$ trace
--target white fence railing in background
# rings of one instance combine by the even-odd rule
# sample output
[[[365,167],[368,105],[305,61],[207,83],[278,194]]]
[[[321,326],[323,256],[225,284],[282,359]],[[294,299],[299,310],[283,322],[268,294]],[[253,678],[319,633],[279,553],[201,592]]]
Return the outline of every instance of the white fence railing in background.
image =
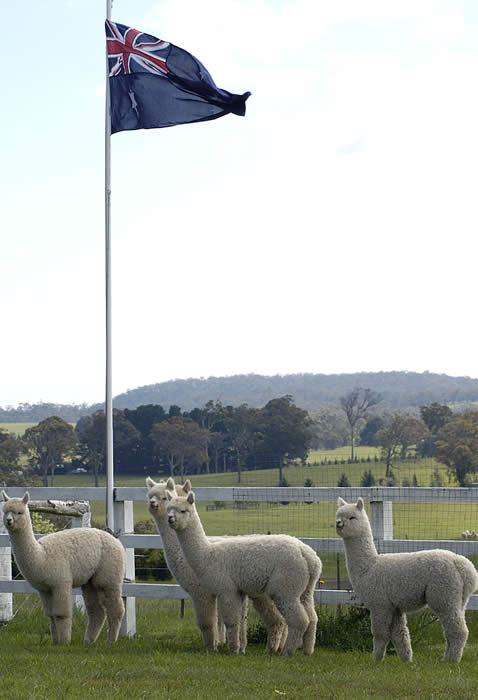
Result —
[[[378,552],[384,553],[439,548],[448,549],[467,556],[478,555],[478,541],[464,540],[397,540],[393,538],[393,502],[417,502],[478,503],[478,488],[458,488],[332,487],[328,488],[230,487],[199,487],[194,489],[198,501],[255,502],[335,502],[338,496],[352,502],[360,496],[370,503],[371,523]],[[190,597],[179,585],[169,584],[135,583],[134,548],[163,549],[160,535],[146,535],[134,534],[133,502],[146,501],[146,489],[139,487],[116,487],[115,492],[115,530],[126,551],[126,571],[123,589],[126,611],[121,630],[122,635],[132,636],[136,630],[136,614],[135,599],[139,597],[184,599]],[[10,619],[13,613],[12,593],[31,593],[35,591],[25,580],[11,580],[11,554],[9,537],[0,523],[0,622]],[[49,499],[105,502],[106,488],[82,487],[49,488],[34,487],[29,489],[31,499]],[[352,591],[316,589],[315,600],[317,604],[359,604],[359,600]],[[343,541],[339,538],[300,538],[318,553],[344,552]],[[23,497],[24,488],[7,488],[9,496]],[[467,609],[478,610],[478,595],[472,595]],[[75,589],[75,594],[81,595],[81,589]]]

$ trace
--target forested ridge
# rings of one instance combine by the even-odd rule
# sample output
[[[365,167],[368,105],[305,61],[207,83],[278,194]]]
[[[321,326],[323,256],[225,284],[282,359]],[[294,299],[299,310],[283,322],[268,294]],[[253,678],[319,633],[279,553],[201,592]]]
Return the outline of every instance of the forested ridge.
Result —
[[[141,405],[152,404],[162,405],[166,410],[173,405],[178,406],[185,412],[204,405],[210,400],[221,401],[223,405],[261,407],[274,398],[287,395],[292,396],[297,406],[311,412],[327,406],[336,406],[342,396],[356,387],[366,387],[381,394],[383,407],[402,410],[415,408],[435,402],[452,405],[478,402],[478,379],[426,372],[391,371],[387,372],[365,372],[349,374],[291,374],[270,376],[251,374],[217,377],[180,379],[139,387],[118,395],[114,399],[114,408],[133,409]],[[80,417],[91,414],[103,407],[103,403],[78,405],[70,404],[40,403],[0,408],[0,422],[36,422],[54,414],[69,422],[76,422]]]

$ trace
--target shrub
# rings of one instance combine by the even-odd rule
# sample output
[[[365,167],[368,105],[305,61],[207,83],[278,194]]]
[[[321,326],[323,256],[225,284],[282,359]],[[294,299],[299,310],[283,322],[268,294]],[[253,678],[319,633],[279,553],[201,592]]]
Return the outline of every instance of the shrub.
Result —
[[[370,468],[369,470],[364,472],[361,479],[360,485],[363,487],[371,487],[376,485],[376,480]]]
[[[317,611],[318,619],[316,643],[318,646],[339,649],[343,651],[372,651],[373,643],[371,632],[369,611],[365,607],[359,606],[351,606],[331,608],[320,606]]]
[[[337,485],[339,487],[350,487],[350,483],[346,474],[344,473],[343,472],[339,479]]]
[[[363,606],[348,605],[344,606],[333,606],[321,605],[316,608],[318,619],[316,638],[316,646],[336,649],[342,651],[356,651],[371,652],[373,645],[369,611]],[[427,628],[439,618],[429,609],[408,617],[408,624],[414,649],[418,645],[427,641]],[[252,615],[248,626],[248,643],[266,644],[267,632],[262,622],[256,615]],[[391,642],[388,646],[388,653],[395,653]]]
[[[56,527],[51,520],[47,517],[38,512],[31,512],[31,519],[34,533],[46,535],[47,534],[51,534],[58,530],[63,528]]]
[[[149,580],[162,581],[171,579],[172,575],[167,566],[163,550],[159,549],[135,549],[135,575],[138,580]],[[146,520],[135,523],[135,532],[139,534],[157,534],[157,530],[155,524],[150,520]]]
[[[304,486],[305,488],[309,488],[314,487],[314,482],[309,478],[307,478],[304,482]]]
[[[318,620],[316,642],[317,646],[339,649],[343,651],[371,651],[373,646],[370,624],[370,616],[368,610],[361,606],[329,606],[320,606],[317,608]],[[261,621],[257,619],[250,624],[248,631],[248,641],[255,643],[265,643],[267,636],[266,631]]]

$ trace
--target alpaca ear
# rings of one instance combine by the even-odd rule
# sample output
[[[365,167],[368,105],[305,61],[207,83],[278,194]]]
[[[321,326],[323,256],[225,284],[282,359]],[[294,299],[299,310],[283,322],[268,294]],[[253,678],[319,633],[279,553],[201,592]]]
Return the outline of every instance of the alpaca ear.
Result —
[[[175,492],[175,483],[173,478],[171,477],[169,477],[167,481],[166,486],[167,490]]]
[[[188,479],[187,479],[183,486],[183,489],[184,493],[188,493],[190,492],[192,488],[191,481]]]
[[[360,496],[357,501],[356,506],[360,512],[361,511],[362,511],[364,507],[364,503],[362,498]]]
[[[346,501],[340,497],[338,497],[337,502],[337,506],[340,507],[344,505],[346,505]]]
[[[188,492],[187,501],[190,505],[193,505],[195,501],[195,496],[193,491]]]
[[[2,491],[3,500],[8,502],[9,498],[5,491],[3,490]]]
[[[26,491],[22,499],[22,501],[24,504],[28,504],[29,500],[29,493],[30,492]]]
[[[172,497],[174,497],[170,490],[166,490],[166,496],[169,502],[170,501],[174,498]]]
[[[152,478],[148,477],[146,479],[146,484],[148,488],[152,488],[156,483]]]

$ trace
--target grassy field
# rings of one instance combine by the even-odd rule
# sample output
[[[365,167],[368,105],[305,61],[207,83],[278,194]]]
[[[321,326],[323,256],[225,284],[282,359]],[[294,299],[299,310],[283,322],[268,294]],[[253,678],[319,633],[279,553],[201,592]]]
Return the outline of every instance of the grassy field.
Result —
[[[35,422],[27,423],[29,422],[15,423],[8,423],[0,422],[0,428],[8,432],[13,433],[16,435],[23,435],[26,430],[31,427],[32,427],[38,424]]]
[[[333,527],[335,508],[334,503],[306,504],[261,504],[241,509],[235,508],[232,503],[221,504],[225,506],[215,511],[206,510],[206,504],[200,503],[199,508],[208,534],[236,534],[252,532],[284,532],[300,536],[330,537],[335,535]],[[395,537],[414,539],[458,539],[464,529],[478,529],[478,515],[470,504],[437,503],[433,504],[398,504],[394,504],[394,521]],[[385,476],[385,465],[381,462],[372,462],[345,464],[325,464],[285,467],[283,474],[290,486],[303,486],[307,478],[317,486],[336,486],[342,472],[346,473],[352,486],[359,486],[363,471],[371,469],[377,480]],[[439,467],[445,484],[450,486],[445,468],[430,459],[426,460],[400,462],[394,470],[398,480],[410,479],[415,475],[420,486],[429,485],[433,472]],[[278,482],[278,469],[246,471],[241,474],[240,486],[276,486]],[[192,476],[193,487],[207,486],[228,487],[238,485],[238,473],[226,473]],[[54,482],[56,486],[92,486],[92,476],[86,475],[57,475]],[[139,476],[115,475],[115,486],[145,486],[144,478]],[[93,519],[99,524],[104,523],[104,503],[92,502]],[[145,503],[135,503],[135,521],[150,519]],[[100,484],[105,486],[105,478],[101,476]],[[153,478],[159,479],[158,475],[152,474]]]
[[[458,698],[469,700],[477,697],[478,677],[478,615],[469,613],[470,638],[460,666],[440,663],[444,647],[440,626],[436,623],[427,627],[419,640],[411,627],[415,661],[405,665],[391,652],[382,663],[373,663],[370,651],[343,651],[339,648],[317,646],[313,656],[303,657],[299,651],[291,659],[264,655],[264,644],[250,642],[245,656],[230,655],[225,649],[213,654],[203,651],[198,630],[193,624],[191,606],[187,602],[185,617],[180,618],[178,601],[139,600],[137,607],[137,635],[131,639],[121,638],[113,648],[106,648],[104,632],[95,645],[84,647],[82,642],[85,626],[83,615],[75,613],[72,645],[67,647],[53,647],[50,641],[47,622],[40,609],[38,596],[15,596],[15,618],[0,628],[2,652],[2,696],[15,700],[79,699],[100,697],[104,699],[121,698],[136,700],[147,698],[245,699],[252,698],[328,698],[352,700],[373,697],[378,699],[405,698]],[[251,612],[250,630],[255,623]]]
[[[218,502],[214,504],[198,502],[198,509],[207,534],[214,535],[261,533],[285,533],[301,537],[335,538],[335,502],[306,503],[246,503],[238,507],[232,502]],[[478,530],[478,505],[471,503],[438,502],[405,503],[393,503],[393,534],[395,539],[424,540],[430,539],[459,540],[464,529]],[[348,587],[344,557],[340,555],[338,563],[336,555],[322,550],[320,554],[324,567],[323,578],[326,588],[337,588],[337,565],[340,569],[341,588]],[[143,521],[152,522],[146,506],[146,489],[142,477],[123,476],[117,475],[116,486],[144,486],[144,502],[134,502],[135,522],[137,526]],[[217,475],[203,475],[192,478],[193,486],[230,486],[236,484],[237,474],[226,473]],[[87,475],[66,475],[55,478],[56,486],[91,485],[91,478]],[[105,506],[103,502],[91,502],[93,524],[99,527],[105,526]],[[317,473],[321,470],[328,472],[330,465],[317,467],[291,467],[283,471],[293,485],[295,472]],[[432,469],[428,461],[426,467],[414,466],[421,479],[425,479],[426,470]],[[256,476],[260,486],[269,473],[249,472],[247,476]],[[298,486],[302,483],[302,474],[295,479]],[[335,485],[334,479],[329,477],[329,485]],[[354,469],[358,465],[347,465]]]

